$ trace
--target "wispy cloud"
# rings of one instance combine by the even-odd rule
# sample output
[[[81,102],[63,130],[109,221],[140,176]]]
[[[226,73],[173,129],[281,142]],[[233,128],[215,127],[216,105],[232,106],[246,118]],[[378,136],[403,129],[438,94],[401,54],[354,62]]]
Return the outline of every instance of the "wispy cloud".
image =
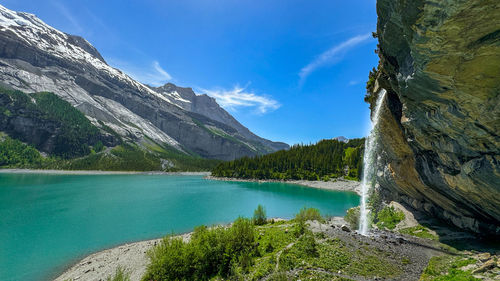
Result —
[[[223,107],[227,109],[236,110],[241,107],[253,107],[257,109],[257,113],[263,114],[277,109],[281,106],[278,101],[266,96],[262,95],[258,95],[250,91],[246,90],[246,88],[238,86],[235,86],[232,90],[220,89],[211,90],[203,89],[199,89],[199,91],[212,97],[216,99],[219,104]]]
[[[325,65],[330,64],[337,62],[341,59],[344,54],[357,45],[367,40],[371,37],[371,34],[365,34],[361,35],[355,36],[339,44],[332,47],[328,50],[319,55],[318,57],[302,68],[299,74],[300,80],[300,84],[303,84],[309,75],[316,70],[321,67]]]
[[[170,80],[172,79],[171,75],[164,70],[160,65],[158,61],[154,61],[153,64],[154,69],[161,75],[164,80]]]
[[[79,22],[74,15],[70,12],[66,6],[61,3],[57,1],[51,1],[52,4],[66,20],[70,22],[75,30],[73,30],[81,36],[84,30]]]
[[[121,60],[115,59],[109,59],[108,63],[114,67],[121,70],[136,80],[142,83],[153,86],[161,86],[168,82],[168,81],[172,80],[172,76],[165,70],[163,69],[158,61],[154,61],[150,64],[144,67],[133,65],[127,62]]]

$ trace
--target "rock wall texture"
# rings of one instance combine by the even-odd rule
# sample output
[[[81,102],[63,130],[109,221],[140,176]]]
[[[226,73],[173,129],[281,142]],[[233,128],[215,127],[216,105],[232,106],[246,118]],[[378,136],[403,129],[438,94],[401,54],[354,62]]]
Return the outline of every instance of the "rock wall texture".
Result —
[[[382,194],[389,199],[402,201],[462,228],[489,234],[500,234],[500,25],[500,0],[377,0],[378,30],[380,62],[372,97],[383,87],[388,92],[380,118],[380,156],[377,176]]]

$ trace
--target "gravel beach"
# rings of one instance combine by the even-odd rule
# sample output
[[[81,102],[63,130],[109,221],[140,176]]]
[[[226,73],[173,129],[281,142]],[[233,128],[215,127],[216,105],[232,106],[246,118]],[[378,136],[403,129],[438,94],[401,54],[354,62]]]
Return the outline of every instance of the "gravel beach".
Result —
[[[338,179],[329,181],[318,181],[296,180],[289,180],[285,181],[281,180],[264,180],[250,179],[228,178],[214,177],[208,174],[205,178],[209,180],[231,181],[238,182],[259,182],[257,183],[274,182],[292,184],[315,188],[330,190],[341,191],[351,191],[357,193],[359,196],[361,193],[361,182],[342,179]]]

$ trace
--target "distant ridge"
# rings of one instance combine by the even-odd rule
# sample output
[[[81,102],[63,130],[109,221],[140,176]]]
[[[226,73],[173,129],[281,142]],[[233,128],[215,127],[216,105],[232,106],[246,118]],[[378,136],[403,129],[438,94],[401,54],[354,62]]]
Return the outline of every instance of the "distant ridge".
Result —
[[[343,136],[339,136],[332,139],[335,140],[340,141],[345,143],[349,142],[349,139]]]
[[[12,11],[0,5],[0,85],[27,93],[51,92],[72,105],[85,115],[93,125],[104,131],[112,130],[126,142],[138,144],[153,142],[162,146],[166,146],[182,153],[204,158],[230,160],[246,156],[260,155],[288,148],[287,144],[264,139],[254,134],[236,120],[211,97],[204,95],[197,95],[189,88],[182,88],[170,83],[158,88],[147,86],[133,79],[120,70],[109,66],[97,50],[84,38],[64,33],[53,28],[32,14]],[[0,124],[0,131],[4,130],[8,124]]]

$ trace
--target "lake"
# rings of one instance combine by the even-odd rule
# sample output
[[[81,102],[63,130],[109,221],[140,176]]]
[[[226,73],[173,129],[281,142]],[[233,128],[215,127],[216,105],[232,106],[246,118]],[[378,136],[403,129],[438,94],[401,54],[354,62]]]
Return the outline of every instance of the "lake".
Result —
[[[0,174],[0,280],[49,280],[56,277],[69,266],[91,253],[129,242],[157,238],[167,234],[189,232],[196,226],[203,224],[208,225],[231,222],[239,216],[250,217],[259,203],[265,206],[268,217],[292,218],[303,206],[318,208],[324,215],[343,216],[348,208],[359,205],[359,196],[352,192],[329,191],[280,183],[228,182],[207,180],[200,176],[162,175],[77,175],[43,174]]]

